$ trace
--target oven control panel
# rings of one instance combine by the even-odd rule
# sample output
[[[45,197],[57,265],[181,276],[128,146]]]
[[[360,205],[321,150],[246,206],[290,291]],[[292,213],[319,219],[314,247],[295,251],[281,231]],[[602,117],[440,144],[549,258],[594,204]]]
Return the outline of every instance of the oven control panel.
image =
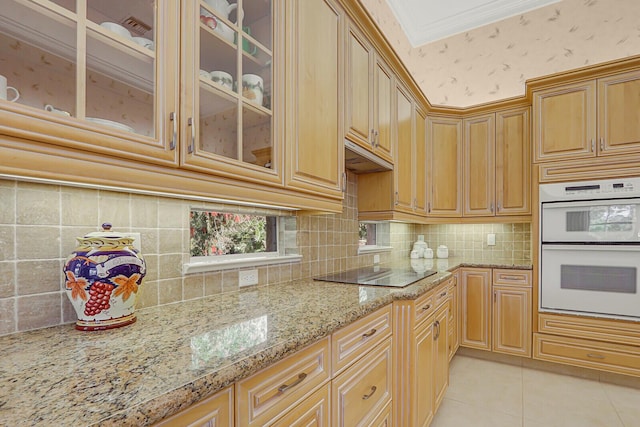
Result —
[[[640,177],[636,178],[611,179],[605,180],[583,181],[560,183],[540,184],[540,202],[597,199],[617,198],[636,197],[640,196]]]

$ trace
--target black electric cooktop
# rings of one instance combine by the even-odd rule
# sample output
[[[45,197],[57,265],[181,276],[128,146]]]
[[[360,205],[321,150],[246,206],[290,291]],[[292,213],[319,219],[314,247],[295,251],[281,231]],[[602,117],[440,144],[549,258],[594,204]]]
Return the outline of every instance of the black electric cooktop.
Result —
[[[392,268],[386,267],[372,266],[374,267],[364,267],[331,274],[324,276],[314,278],[313,280],[373,286],[398,287],[404,287],[434,274],[438,271],[432,270],[427,270],[419,273],[410,267],[402,268],[396,267]]]

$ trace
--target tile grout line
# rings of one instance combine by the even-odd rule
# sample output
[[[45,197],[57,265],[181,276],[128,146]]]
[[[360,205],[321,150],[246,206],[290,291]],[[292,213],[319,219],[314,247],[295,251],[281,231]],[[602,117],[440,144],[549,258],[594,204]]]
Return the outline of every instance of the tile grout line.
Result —
[[[598,378],[598,383],[603,389],[603,390],[615,412],[619,420],[622,427],[626,427],[626,425],[618,409],[613,400],[602,381]]]

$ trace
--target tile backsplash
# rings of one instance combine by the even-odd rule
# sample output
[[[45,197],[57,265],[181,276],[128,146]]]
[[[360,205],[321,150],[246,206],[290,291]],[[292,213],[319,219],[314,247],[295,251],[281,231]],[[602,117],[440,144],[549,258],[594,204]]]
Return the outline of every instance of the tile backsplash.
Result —
[[[62,268],[67,255],[77,246],[75,238],[99,229],[101,222],[112,222],[114,230],[141,233],[141,251],[147,263],[147,274],[138,292],[137,309],[204,297],[238,290],[238,269],[182,275],[182,265],[189,260],[189,213],[192,206],[224,210],[224,205],[123,192],[0,179],[0,335],[74,322],[76,315],[64,291]],[[373,254],[358,255],[357,180],[355,175],[349,174],[342,214],[325,215],[297,215],[295,237],[301,262],[259,267],[259,286],[310,278],[318,275],[373,264]],[[399,258],[408,258],[412,245],[418,234],[424,234],[431,247],[443,244],[449,246],[451,256],[474,256],[483,250],[500,251],[500,256],[530,257],[530,229],[528,224],[450,225],[416,225],[393,222],[390,226],[392,252],[379,253],[382,263]],[[496,232],[496,247],[486,247],[486,232]]]
[[[100,223],[111,222],[117,231],[133,231],[141,233],[141,251],[147,263],[147,274],[139,291],[137,309],[198,298],[238,290],[238,269],[183,275],[182,266],[189,258],[189,210],[195,206],[225,210],[224,205],[129,193],[0,179],[0,335],[74,322],[76,315],[64,291],[62,268],[67,255],[77,246],[75,238],[99,229]],[[357,181],[355,175],[349,175],[343,213],[333,215],[298,215],[297,220],[296,240],[299,254],[304,255],[301,262],[259,267],[259,286],[306,278],[373,263],[373,254],[358,255],[358,225],[356,203]],[[413,226],[406,224],[391,224],[392,244],[400,250],[381,254],[381,262],[389,261],[393,256],[404,257],[411,245]]]
[[[422,234],[429,247],[434,249],[443,244],[449,248],[449,257],[465,257],[471,259],[476,259],[484,257],[501,258],[531,259],[531,228],[529,223],[518,223],[514,224],[451,224],[421,225],[415,227],[416,236]],[[495,246],[487,246],[487,236],[490,232],[495,234]]]

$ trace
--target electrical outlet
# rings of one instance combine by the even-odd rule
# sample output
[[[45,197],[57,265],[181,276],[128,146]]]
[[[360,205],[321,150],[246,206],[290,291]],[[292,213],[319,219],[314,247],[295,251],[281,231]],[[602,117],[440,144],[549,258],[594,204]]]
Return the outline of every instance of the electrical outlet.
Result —
[[[487,234],[487,245],[490,246],[495,246],[496,244],[496,237],[495,233],[491,233]]]
[[[380,262],[380,256],[379,254],[375,254],[373,257],[373,263],[375,264],[379,264]]]
[[[256,268],[251,270],[242,270],[238,272],[239,286],[241,287],[245,286],[249,286],[258,284],[258,271]]]

